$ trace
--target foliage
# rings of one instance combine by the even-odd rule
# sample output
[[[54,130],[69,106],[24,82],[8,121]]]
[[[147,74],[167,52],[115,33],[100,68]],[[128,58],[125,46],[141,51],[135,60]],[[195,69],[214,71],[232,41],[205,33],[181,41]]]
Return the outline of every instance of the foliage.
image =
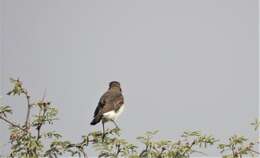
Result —
[[[254,149],[255,144],[259,143],[257,142],[248,142],[248,139],[243,136],[233,135],[233,136],[229,138],[228,142],[225,144],[219,144],[218,148],[221,149],[221,153],[227,152],[229,154],[226,154],[222,157],[229,158],[240,158],[244,156],[256,157],[256,156],[260,154],[256,151]]]
[[[119,138],[120,134],[120,129],[116,128],[111,130],[106,130],[106,135],[104,140],[102,140],[102,133],[100,132],[95,132],[90,134],[90,135],[93,139],[91,140],[95,140],[94,143],[94,147],[99,153],[98,157],[110,158],[125,157],[132,157],[137,154],[137,146],[134,145],[127,142],[126,140]]]
[[[211,136],[204,135],[199,132],[200,131],[184,132],[184,133],[181,137],[181,139],[175,142],[168,140],[152,141],[152,136],[159,132],[157,131],[153,131],[155,132],[146,132],[145,135],[137,138],[142,143],[145,145],[145,149],[141,152],[139,156],[142,157],[149,157],[168,158],[172,158],[170,157],[179,158],[186,158],[190,156],[191,154],[196,152],[199,153],[203,153],[194,149],[198,146],[201,147],[207,147],[207,145],[213,145],[217,140]]]
[[[86,156],[86,152],[84,150],[85,143],[85,139],[83,139],[83,142],[74,144],[68,141],[61,140],[62,136],[59,132],[53,131],[42,132],[42,128],[46,125],[52,125],[57,118],[58,111],[54,105],[50,101],[45,101],[45,96],[40,100],[33,102],[31,101],[31,97],[29,93],[23,86],[22,82],[18,79],[10,79],[11,83],[13,84],[13,88],[6,95],[19,96],[23,95],[27,102],[27,106],[26,104],[27,111],[24,123],[19,124],[12,121],[8,118],[7,114],[12,114],[11,106],[0,105],[0,119],[5,122],[9,125],[10,135],[11,150],[9,156],[12,157],[35,158],[40,157],[56,157],[65,153],[70,153],[72,156],[77,154]],[[34,114],[31,113],[32,109],[37,112]]]
[[[206,154],[200,151],[200,149],[217,144],[218,140],[212,136],[203,134],[199,131],[185,131],[178,140],[155,140],[154,137],[159,131],[148,131],[142,136],[137,137],[137,139],[142,145],[137,146],[137,145],[130,143],[126,140],[121,138],[120,133],[120,129],[106,129],[104,138],[102,131],[94,131],[82,136],[82,140],[78,143],[74,143],[63,139],[63,137],[59,131],[48,131],[42,132],[42,128],[48,125],[53,125],[57,119],[58,110],[50,101],[46,101],[44,96],[39,100],[32,102],[30,94],[23,86],[22,82],[18,79],[10,79],[13,87],[6,95],[19,96],[24,96],[27,103],[25,107],[27,110],[24,122],[16,123],[9,118],[9,115],[13,114],[11,106],[4,105],[0,105],[0,120],[8,124],[10,133],[10,138],[11,149],[8,157],[36,158],[41,157],[47,157],[54,158],[68,155],[78,157],[88,157],[86,152],[88,148],[93,147],[97,152],[99,158],[117,158],[121,157],[136,158],[189,158],[193,153]],[[246,156],[251,156],[251,157],[259,155],[255,148],[259,141],[249,141],[245,136],[232,135],[226,143],[218,144],[218,148],[224,158],[240,158]],[[260,123],[257,118],[252,124],[256,131],[260,125]],[[37,112],[35,113],[31,113],[33,108]]]

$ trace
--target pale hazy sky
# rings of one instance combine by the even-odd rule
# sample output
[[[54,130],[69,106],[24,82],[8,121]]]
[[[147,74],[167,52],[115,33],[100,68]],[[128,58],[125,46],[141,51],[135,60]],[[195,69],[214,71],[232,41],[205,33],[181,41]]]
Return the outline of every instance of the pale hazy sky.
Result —
[[[20,98],[11,98],[4,95],[10,87],[8,77],[19,77],[24,81],[24,85],[32,92],[34,98],[40,98],[46,87],[48,99],[58,106],[60,119],[56,124],[57,130],[61,130],[66,138],[77,142],[82,134],[101,128],[101,124],[92,128],[89,124],[100,96],[107,88],[109,80],[117,80],[121,82],[126,104],[125,111],[119,119],[118,123],[123,131],[123,137],[134,142],[136,137],[148,130],[160,129],[159,138],[176,138],[185,130],[200,130],[212,134],[221,139],[236,133],[240,133],[255,139],[257,135],[249,125],[258,115],[258,0],[124,0],[93,0],[1,0],[1,30],[0,35],[1,41],[1,95],[3,95],[3,102],[14,107],[15,120],[24,119],[25,113],[24,100]],[[0,122],[0,140],[8,141],[8,132],[4,123]],[[216,154],[216,152],[209,150],[209,154]],[[92,151],[89,155],[96,155]]]

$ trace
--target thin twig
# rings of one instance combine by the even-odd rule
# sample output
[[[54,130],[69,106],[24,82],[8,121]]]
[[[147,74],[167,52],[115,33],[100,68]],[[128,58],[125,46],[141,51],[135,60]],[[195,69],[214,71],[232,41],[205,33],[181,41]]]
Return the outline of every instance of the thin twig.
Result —
[[[194,150],[192,150],[192,152],[201,154],[205,156],[209,156],[205,153],[200,151]]]
[[[254,150],[250,149],[250,151],[259,155],[260,153]]]
[[[0,115],[0,119],[4,121],[10,125],[14,127],[18,128],[23,131],[28,132],[27,130],[16,124],[12,122],[1,116]]]
[[[48,107],[46,107],[48,103],[45,103],[44,100],[46,96],[46,90],[45,88],[43,95],[41,102],[41,103],[45,104],[47,104],[43,106],[43,109],[44,107],[42,116],[44,119],[47,109],[46,108]],[[43,122],[39,122],[41,123],[37,126],[36,130],[37,128],[37,140],[39,140],[41,136],[41,128],[43,124]],[[39,118],[42,110],[40,109],[39,114]]]
[[[116,157],[118,157],[121,151],[120,144],[115,145],[117,146],[117,150]]]
[[[41,137],[41,128],[43,124],[43,122],[42,122],[37,126],[36,130],[37,128],[37,139],[38,141]],[[44,109],[42,116],[44,119],[46,112],[46,110]],[[40,116],[40,115],[39,114],[39,116]]]
[[[139,157],[141,157],[146,153],[148,152],[148,146],[147,144],[145,148],[139,155]]]
[[[23,90],[23,94],[26,96],[27,104],[27,111],[25,123],[25,127],[28,128],[29,124],[30,113],[32,105],[30,102],[30,97],[27,91],[25,90]]]

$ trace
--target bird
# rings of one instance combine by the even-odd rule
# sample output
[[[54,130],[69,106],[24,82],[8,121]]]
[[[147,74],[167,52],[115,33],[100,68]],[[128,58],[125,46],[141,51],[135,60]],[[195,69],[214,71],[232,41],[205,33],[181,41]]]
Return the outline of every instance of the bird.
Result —
[[[97,124],[101,121],[102,123],[103,137],[104,139],[105,133],[105,123],[109,121],[113,122],[116,128],[118,128],[118,126],[116,122],[115,121],[122,113],[124,110],[125,105],[124,104],[124,97],[122,93],[122,88],[121,90],[120,82],[116,81],[112,81],[109,83],[109,87],[107,91],[102,95],[94,112],[94,117],[90,124],[92,125],[96,125]]]

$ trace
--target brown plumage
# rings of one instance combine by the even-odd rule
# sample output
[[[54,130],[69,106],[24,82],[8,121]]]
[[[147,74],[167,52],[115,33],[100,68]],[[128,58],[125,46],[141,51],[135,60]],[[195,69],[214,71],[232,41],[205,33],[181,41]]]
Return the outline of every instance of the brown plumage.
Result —
[[[109,88],[101,97],[95,110],[94,114],[94,118],[91,122],[91,123],[89,124],[94,125],[98,123],[102,120],[103,125],[104,127],[104,122],[108,121],[112,121],[117,126],[115,122],[114,122],[115,120],[122,111],[123,109],[124,99],[121,90],[120,83],[116,81],[113,81],[109,83]]]

